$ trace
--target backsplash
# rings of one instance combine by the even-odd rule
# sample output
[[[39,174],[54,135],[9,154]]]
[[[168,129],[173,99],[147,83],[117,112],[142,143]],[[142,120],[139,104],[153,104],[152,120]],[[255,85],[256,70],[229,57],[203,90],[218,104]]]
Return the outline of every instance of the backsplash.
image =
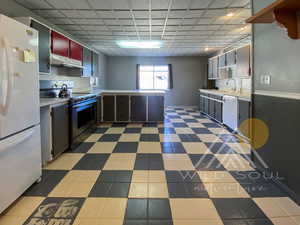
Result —
[[[251,92],[252,86],[252,79],[250,78],[238,78],[237,77],[230,79],[216,80],[216,87],[217,87],[221,90],[233,90],[235,87],[236,84],[236,90],[240,90],[242,92]]]
[[[80,77],[80,71],[77,69],[66,68],[60,67],[53,67],[52,65],[51,70],[51,75],[40,75],[40,80],[69,80],[74,82],[74,86],[73,91],[77,92],[82,91],[86,91],[91,89],[90,78],[91,77]]]

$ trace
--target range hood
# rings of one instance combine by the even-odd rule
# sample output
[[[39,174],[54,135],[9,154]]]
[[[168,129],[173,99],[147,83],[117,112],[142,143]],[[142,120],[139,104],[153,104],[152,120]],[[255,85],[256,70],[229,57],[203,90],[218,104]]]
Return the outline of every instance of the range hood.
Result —
[[[51,54],[51,65],[58,66],[62,66],[72,68],[78,68],[82,69],[83,68],[82,63],[81,61],[68,58],[69,57],[60,56],[55,54]]]

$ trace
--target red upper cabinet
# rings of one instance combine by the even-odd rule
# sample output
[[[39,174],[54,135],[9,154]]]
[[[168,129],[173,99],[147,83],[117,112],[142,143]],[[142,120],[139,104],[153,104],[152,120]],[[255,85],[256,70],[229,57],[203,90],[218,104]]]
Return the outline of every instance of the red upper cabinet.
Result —
[[[82,61],[83,55],[83,47],[79,44],[71,40],[70,41],[70,58],[73,59],[77,60]]]
[[[54,31],[52,31],[51,34],[51,47],[52,53],[58,55],[66,57],[69,57],[69,39],[66,37]]]

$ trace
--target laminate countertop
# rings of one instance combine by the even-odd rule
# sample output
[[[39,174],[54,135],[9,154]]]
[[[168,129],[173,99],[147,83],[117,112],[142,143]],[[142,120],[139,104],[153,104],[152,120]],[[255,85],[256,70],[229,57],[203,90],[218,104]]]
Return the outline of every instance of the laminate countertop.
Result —
[[[40,107],[43,107],[53,105],[59,104],[66,103],[71,99],[69,98],[40,98]]]
[[[161,96],[165,95],[165,91],[161,90],[122,90],[104,89],[93,89],[95,90],[87,91],[80,91],[75,93],[79,93],[88,94],[105,95],[111,95],[115,94],[120,95],[149,95],[153,96],[153,95],[157,96]]]
[[[247,101],[251,101],[251,94],[249,93],[241,93],[232,91],[228,91],[212,89],[199,89],[199,91],[205,93],[218,95],[222,96],[226,95],[238,97],[238,99]]]

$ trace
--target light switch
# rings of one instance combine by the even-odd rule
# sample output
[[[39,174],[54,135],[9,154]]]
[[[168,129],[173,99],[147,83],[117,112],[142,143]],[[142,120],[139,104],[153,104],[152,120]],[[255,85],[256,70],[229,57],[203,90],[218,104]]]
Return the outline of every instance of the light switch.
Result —
[[[266,75],[265,78],[265,83],[266,85],[270,85],[271,83],[271,76],[270,75]]]

